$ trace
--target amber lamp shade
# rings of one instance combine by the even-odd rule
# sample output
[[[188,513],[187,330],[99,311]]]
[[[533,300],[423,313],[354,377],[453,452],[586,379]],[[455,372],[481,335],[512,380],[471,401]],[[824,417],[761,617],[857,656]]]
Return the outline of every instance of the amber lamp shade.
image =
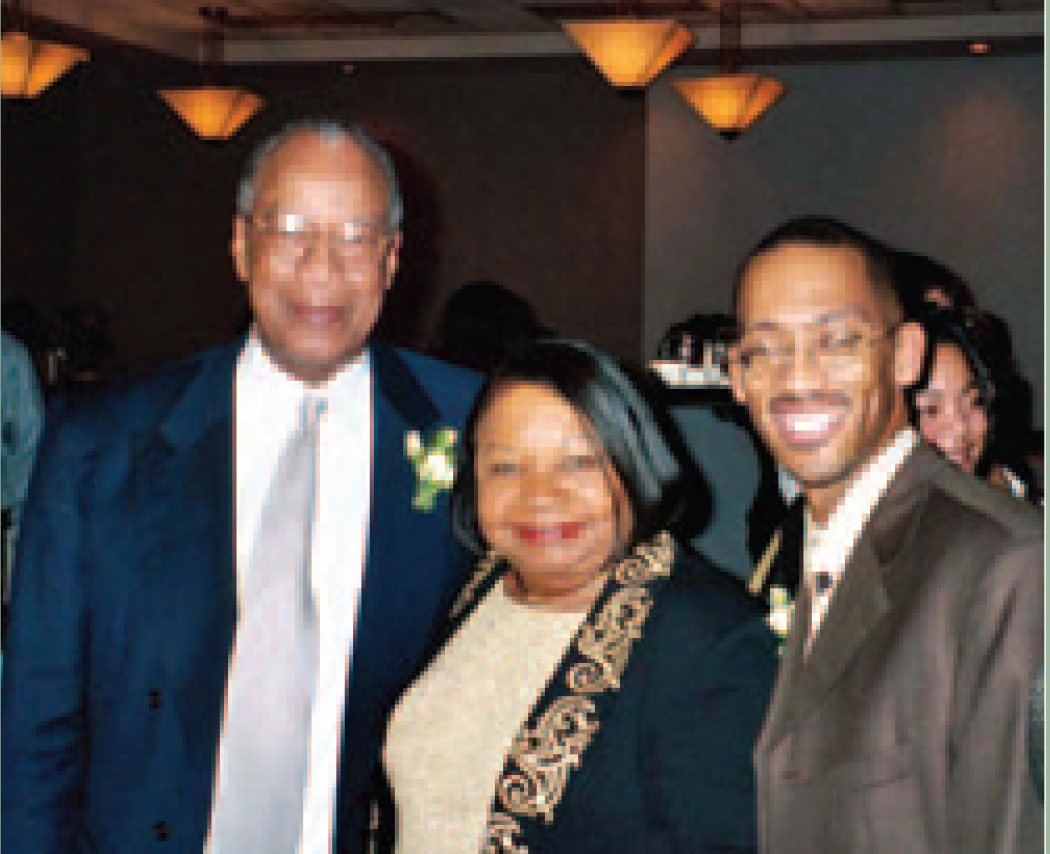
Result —
[[[562,23],[563,28],[609,82],[616,87],[644,87],[669,64],[694,42],[693,32],[676,21],[659,19],[614,18],[597,21],[568,21]]]
[[[24,32],[11,31],[3,34],[0,40],[0,93],[2,97],[35,98],[76,64],[89,58],[88,50],[34,39]]]

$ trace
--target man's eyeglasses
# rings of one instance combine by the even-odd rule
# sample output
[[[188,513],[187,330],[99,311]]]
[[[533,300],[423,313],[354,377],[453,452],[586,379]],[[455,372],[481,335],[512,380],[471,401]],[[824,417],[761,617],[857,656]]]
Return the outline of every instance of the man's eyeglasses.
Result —
[[[828,373],[840,372],[855,366],[872,346],[894,335],[900,324],[893,324],[882,330],[875,330],[864,321],[852,317],[811,323],[797,331],[782,329],[751,329],[739,334],[731,355],[747,377],[759,382],[786,368],[796,359],[797,340],[801,337],[803,349],[819,370]]]
[[[324,241],[334,249],[342,260],[348,262],[370,261],[377,256],[390,229],[373,223],[346,222],[330,227],[323,227],[298,214],[278,214],[265,218],[248,218],[247,222],[254,231],[268,238],[271,242],[273,249],[283,257],[297,261],[304,257],[308,249]]]

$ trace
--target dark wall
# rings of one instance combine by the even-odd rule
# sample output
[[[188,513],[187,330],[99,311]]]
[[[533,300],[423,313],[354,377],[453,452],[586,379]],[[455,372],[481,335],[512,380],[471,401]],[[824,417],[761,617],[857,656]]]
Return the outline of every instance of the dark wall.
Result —
[[[500,63],[414,63],[366,65],[350,76],[329,65],[238,69],[236,75],[268,100],[267,108],[227,144],[205,143],[192,136],[153,91],[179,75],[97,55],[35,102],[3,102],[3,296],[26,296],[48,313],[74,302],[95,301],[110,314],[119,355],[133,368],[147,367],[228,336],[245,307],[228,252],[235,185],[241,164],[254,143],[289,119],[319,114],[359,121],[392,147],[406,186],[406,242],[401,268],[383,320],[384,331],[405,344],[423,346],[446,294],[469,279],[496,278],[529,300],[547,325],[563,333],[584,337],[631,359],[641,356],[645,129],[644,99],[612,91],[584,62],[569,60],[517,60]]]
[[[77,101],[75,87],[63,87],[52,92],[44,110],[33,101],[3,99],[2,133],[3,178],[1,203],[3,248],[1,272],[4,296],[18,294],[58,303],[66,300],[70,285],[71,246],[76,233],[79,195],[77,174],[72,158]]]
[[[994,56],[786,65],[762,69],[786,83],[788,94],[746,134],[729,146],[706,126],[677,94],[670,81],[691,71],[677,68],[648,89],[646,331],[646,352],[653,354],[667,326],[696,311],[726,311],[737,261],[769,230],[792,215],[822,213],[839,217],[894,245],[934,257],[965,278],[973,288],[980,306],[1001,316],[1008,324],[1022,372],[1035,386],[1037,423],[1042,423],[1044,375],[1044,196],[1045,192],[1044,67],[1043,56]]]

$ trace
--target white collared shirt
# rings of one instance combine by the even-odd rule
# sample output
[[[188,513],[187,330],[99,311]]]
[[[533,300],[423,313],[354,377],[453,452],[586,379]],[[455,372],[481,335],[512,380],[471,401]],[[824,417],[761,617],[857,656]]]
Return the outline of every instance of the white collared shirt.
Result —
[[[372,425],[372,392],[371,369],[367,351],[320,387],[307,386],[280,370],[271,360],[253,330],[240,357],[235,376],[235,487],[236,569],[238,600],[244,588],[262,510],[282,452],[298,424],[300,402],[308,395],[321,396],[328,402],[320,424],[317,505],[311,561],[311,577],[318,606],[320,645],[318,683],[312,715],[303,826],[298,851],[302,854],[330,854],[333,847],[335,798],[341,749],[343,716],[358,602],[363,576],[371,495]],[[222,785],[225,738],[220,738],[218,786]],[[206,845],[205,852],[223,854]]]
[[[896,433],[892,442],[866,463],[850,484],[841,500],[831,513],[824,527],[815,525],[807,505],[804,516],[805,531],[803,551],[803,565],[804,583],[812,590],[813,576],[818,570],[828,573],[832,579],[832,590],[838,584],[864,527],[901,466],[918,443],[917,433],[910,427],[904,427]],[[815,633],[823,614],[813,607],[811,617],[811,632]]]

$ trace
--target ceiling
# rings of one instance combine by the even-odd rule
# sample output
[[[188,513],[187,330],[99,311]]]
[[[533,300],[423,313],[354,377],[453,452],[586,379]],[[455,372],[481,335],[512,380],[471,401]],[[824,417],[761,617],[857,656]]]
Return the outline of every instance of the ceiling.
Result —
[[[718,0],[596,0],[592,2],[505,0],[226,0],[224,60],[229,63],[286,62],[363,62],[373,60],[569,56],[579,51],[558,25],[560,20],[635,14],[647,17],[672,17],[693,28],[696,38],[693,59],[705,59],[718,48]],[[963,50],[972,39],[990,42],[993,52],[1043,52],[1043,0],[741,0],[744,46],[754,60],[797,61],[809,58],[931,54]],[[141,47],[174,57],[194,60],[200,58],[203,24],[199,9],[202,0],[22,0],[23,11],[76,31]]]

